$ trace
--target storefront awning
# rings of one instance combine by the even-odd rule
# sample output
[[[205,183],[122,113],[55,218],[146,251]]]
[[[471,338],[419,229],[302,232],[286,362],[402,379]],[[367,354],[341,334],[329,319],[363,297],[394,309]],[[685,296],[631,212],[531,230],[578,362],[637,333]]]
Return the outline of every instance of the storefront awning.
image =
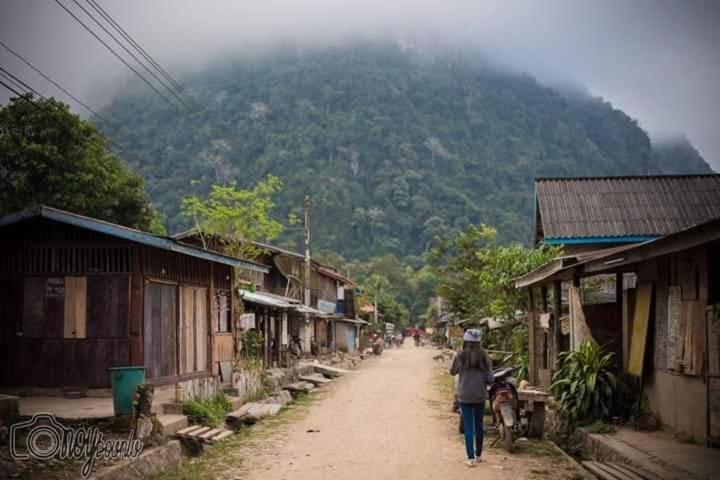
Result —
[[[369,325],[369,322],[366,321],[359,318],[352,318],[340,317],[335,319],[337,320],[335,321],[354,324],[361,325]]]
[[[248,290],[238,289],[239,294],[242,300],[261,305],[270,307],[287,309],[295,307],[296,305],[290,302],[292,299],[262,292],[252,292]]]
[[[329,314],[315,308],[305,305],[293,305],[296,311],[303,314],[308,314],[312,316],[323,318],[335,318],[334,314]]]

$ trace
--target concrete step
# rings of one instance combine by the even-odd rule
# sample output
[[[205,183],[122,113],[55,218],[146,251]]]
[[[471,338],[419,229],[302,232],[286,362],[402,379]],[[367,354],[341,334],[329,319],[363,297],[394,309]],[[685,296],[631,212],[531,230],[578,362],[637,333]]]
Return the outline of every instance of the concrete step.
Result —
[[[318,374],[312,375],[306,375],[298,377],[300,380],[306,382],[311,383],[316,386],[319,386],[327,384],[331,382],[331,380],[323,376]]]
[[[244,405],[239,409],[226,415],[226,423],[234,429],[236,430],[243,425],[248,425],[256,423],[263,418],[276,415],[282,407],[282,405],[278,403],[265,403],[253,402]]]
[[[165,403],[161,405],[163,414],[172,415],[183,415],[183,403],[169,402],[169,403]]]
[[[232,405],[232,409],[235,410],[239,409],[243,404],[243,400],[241,397],[237,396],[229,396],[229,400],[231,401]]]
[[[312,391],[315,387],[312,383],[304,382],[296,382],[285,386],[283,389],[288,391],[292,394],[304,393],[308,393]]]
[[[315,371],[329,378],[334,378],[339,376],[345,374],[349,373],[351,371],[345,369],[333,367],[321,364],[313,364]]]
[[[282,390],[274,395],[264,399],[257,403],[272,403],[279,404],[283,406],[292,401],[292,396],[290,392],[286,390]]]
[[[171,436],[180,430],[188,427],[189,423],[187,417],[183,415],[173,414],[162,414],[157,416],[158,420],[162,426],[164,434],[167,436]]]

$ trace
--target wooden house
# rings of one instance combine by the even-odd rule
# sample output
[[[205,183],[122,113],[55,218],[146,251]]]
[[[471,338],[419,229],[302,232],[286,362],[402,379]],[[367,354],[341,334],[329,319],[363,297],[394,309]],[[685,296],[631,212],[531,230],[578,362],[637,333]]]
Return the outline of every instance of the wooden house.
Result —
[[[539,178],[535,183],[535,225],[534,240],[536,244],[562,245],[566,254],[572,254],[625,245],[645,242],[715,218],[720,200],[720,175],[716,174],[701,175],[676,175],[611,177]]]
[[[269,244],[255,241],[254,245],[260,251],[256,261],[267,267],[267,272],[254,274],[249,278],[255,290],[241,289],[238,294],[245,307],[246,314],[241,328],[254,328],[263,334],[266,340],[264,358],[268,365],[288,365],[288,342],[294,337],[299,337],[304,352],[309,353],[316,347],[319,354],[336,350],[336,320],[349,318],[344,314],[346,287],[355,286],[350,280],[333,269],[311,260],[309,287],[310,297],[307,303],[304,298],[305,258],[302,254]],[[193,230],[177,234],[174,239],[194,245],[201,245],[198,234]],[[219,239],[211,239],[208,248],[221,252],[225,248]],[[346,326],[342,324],[343,334],[349,334]],[[352,330],[357,331],[356,325],[363,322],[352,323]],[[348,292],[351,303],[353,291]]]
[[[516,281],[516,287],[528,289],[531,306],[528,316],[530,365],[530,381],[548,386],[550,377],[555,369],[559,352],[573,348],[582,340],[589,337],[615,352],[618,366],[629,374],[639,376],[653,412],[657,414],[665,427],[701,443],[720,444],[720,218],[713,220],[646,242],[562,257]],[[616,293],[612,299],[593,297],[593,278],[613,278]],[[720,216],[720,201],[713,206],[716,218]],[[563,284],[569,293],[568,299],[562,297]]]
[[[69,387],[86,389],[110,387],[109,367],[145,366],[147,380],[159,386],[181,384],[188,394],[199,394],[218,385],[219,362],[234,360],[233,318],[235,307],[231,293],[234,282],[234,267],[264,274],[268,269],[263,265],[229,257],[159,236],[48,207],[41,206],[12,214],[0,219],[0,386],[24,389]]]

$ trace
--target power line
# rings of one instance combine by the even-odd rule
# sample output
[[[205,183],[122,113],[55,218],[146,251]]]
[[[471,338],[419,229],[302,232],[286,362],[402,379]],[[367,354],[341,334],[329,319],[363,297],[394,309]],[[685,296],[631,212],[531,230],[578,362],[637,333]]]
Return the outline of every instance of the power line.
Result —
[[[23,88],[36,95],[44,100],[48,100],[36,90],[31,87],[26,83],[2,67],[0,67],[0,73],[7,79],[13,83],[18,87],[22,89]]]
[[[74,19],[87,31],[107,49],[145,83],[156,93],[161,97],[170,105],[180,111],[180,108],[154,86],[131,65],[116,52],[89,27],[70,10],[58,0],[54,1],[67,13]]]
[[[184,87],[180,84],[137,42],[131,36],[107,11],[103,9],[101,5],[96,0],[86,0],[88,4],[106,20],[123,38],[159,72],[165,78],[186,98],[193,103],[194,107],[201,108],[203,107],[188,93]]]
[[[70,0],[79,8],[98,26],[111,38],[133,59],[148,73],[159,82],[162,87],[163,87],[179,101],[181,105],[185,106],[186,108],[193,109],[192,105],[187,103],[187,101],[182,98],[160,78],[139,59],[114,35],[90,12],[77,1],[79,0]]]
[[[42,110],[41,106],[35,102],[26,97],[31,93],[48,102],[48,99],[22,80],[4,68],[0,66],[0,76],[2,76],[12,83],[18,88],[28,90],[23,93],[11,88],[7,84],[2,83],[3,86],[23,100],[31,104],[38,109]],[[114,146],[121,151],[125,151],[125,149],[119,144],[103,134],[99,138],[105,138],[110,145]],[[49,104],[44,104],[49,108],[54,108]],[[103,147],[108,148],[104,143]],[[60,107],[53,107],[58,109]],[[98,133],[103,133],[99,131]]]
[[[69,97],[88,111],[97,118],[109,124],[111,123],[109,120],[99,114],[85,103],[72,94],[58,83],[43,72],[20,54],[13,50],[0,40],[0,45],[45,79]]]
[[[6,74],[2,72],[0,72],[0,77],[4,78],[4,79],[12,84],[15,88],[20,88],[18,89],[23,90],[23,86],[17,82],[12,79],[11,77]]]
[[[0,85],[4,86],[8,91],[15,94],[18,98],[22,98],[26,100],[27,101],[29,101],[25,96],[28,93],[22,94],[24,93],[19,92],[1,80],[0,81]],[[41,108],[33,102],[30,102],[38,108]]]

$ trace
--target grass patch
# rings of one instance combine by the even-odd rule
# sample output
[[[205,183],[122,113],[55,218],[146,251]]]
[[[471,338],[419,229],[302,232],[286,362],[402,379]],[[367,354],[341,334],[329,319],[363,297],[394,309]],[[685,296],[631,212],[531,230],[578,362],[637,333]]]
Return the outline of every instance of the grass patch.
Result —
[[[183,405],[183,412],[189,419],[191,423],[214,428],[223,423],[225,414],[232,410],[232,403],[227,395],[222,392],[220,392],[209,398],[196,398],[186,401]]]
[[[596,421],[583,428],[589,433],[594,434],[605,434],[617,432],[614,426],[610,424],[600,421]]]
[[[562,454],[549,442],[537,439],[529,439],[525,440],[517,440],[514,444],[513,454],[523,454],[538,457],[562,457]]]
[[[449,402],[453,401],[455,393],[455,386],[454,377],[449,374],[444,368],[437,368],[432,380],[433,384],[436,388]]]

